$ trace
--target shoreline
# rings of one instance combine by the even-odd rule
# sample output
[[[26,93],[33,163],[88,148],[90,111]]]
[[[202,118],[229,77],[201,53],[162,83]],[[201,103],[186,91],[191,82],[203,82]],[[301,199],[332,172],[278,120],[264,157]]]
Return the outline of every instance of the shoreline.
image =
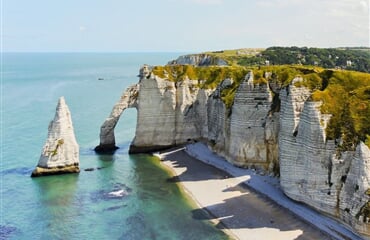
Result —
[[[191,205],[199,209],[204,207],[202,204],[189,188],[186,187],[178,176],[180,172],[176,168],[172,161],[165,158],[171,156],[171,153],[174,152],[183,151],[186,147],[182,147],[178,149],[170,149],[170,152],[168,152],[168,149],[160,153],[153,153],[153,157],[154,156],[160,159],[161,166],[165,168],[172,176],[172,182],[175,182],[179,184],[180,190],[190,202]],[[212,212],[206,209],[204,212],[205,215],[209,215],[209,222],[215,227],[222,231],[228,236],[232,239],[240,239],[234,233],[234,232],[229,229],[223,224],[221,220],[216,217]],[[220,227],[217,226],[224,226]]]
[[[238,168],[232,165],[222,158],[209,150],[207,146],[201,143],[195,143],[176,150],[170,150],[154,155],[160,158],[163,165],[169,168],[174,175],[173,179],[180,183],[187,195],[198,205],[199,209],[194,210],[193,213],[200,209],[209,213],[211,217],[197,220],[209,220],[231,237],[237,239],[324,239],[363,239],[343,224],[285,196],[279,186],[279,179],[275,177],[258,175],[254,170]]]

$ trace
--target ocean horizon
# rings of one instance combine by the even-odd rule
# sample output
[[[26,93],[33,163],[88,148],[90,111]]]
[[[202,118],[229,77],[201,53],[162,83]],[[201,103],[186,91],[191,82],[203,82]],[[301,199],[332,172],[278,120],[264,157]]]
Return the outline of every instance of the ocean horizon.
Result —
[[[143,64],[162,65],[178,57],[182,53],[64,53],[22,53],[2,53],[2,119],[1,166],[0,170],[1,184],[1,210],[0,233],[1,239],[199,239],[228,239],[227,235],[208,221],[196,219],[192,216],[192,212],[196,207],[193,201],[187,197],[177,183],[169,181],[171,174],[159,164],[159,159],[146,154],[128,155],[129,145],[135,134],[136,120],[136,109],[129,109],[124,112],[116,128],[116,139],[119,149],[112,155],[97,155],[93,149],[99,144],[100,126],[109,114],[113,106],[127,87],[137,82],[139,69]],[[80,173],[36,178],[30,178],[31,173],[36,166],[44,143],[46,139],[49,122],[53,119],[57,102],[60,96],[64,96],[70,109],[76,137],[80,147]],[[83,171],[92,167],[95,171]]]

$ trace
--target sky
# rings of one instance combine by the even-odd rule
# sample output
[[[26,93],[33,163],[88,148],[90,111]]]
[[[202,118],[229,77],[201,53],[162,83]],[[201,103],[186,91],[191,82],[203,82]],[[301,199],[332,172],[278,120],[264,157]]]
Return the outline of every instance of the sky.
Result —
[[[129,0],[65,0],[61,1],[45,0],[1,0],[1,39],[2,51],[19,52],[192,52],[244,48],[264,48],[272,46],[341,47],[346,46],[370,46],[369,0]]]

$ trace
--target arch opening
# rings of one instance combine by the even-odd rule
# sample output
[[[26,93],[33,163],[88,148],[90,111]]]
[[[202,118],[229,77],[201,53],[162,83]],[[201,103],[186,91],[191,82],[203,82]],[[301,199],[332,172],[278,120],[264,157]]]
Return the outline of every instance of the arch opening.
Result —
[[[123,112],[128,108],[137,108],[137,101],[139,90],[139,84],[135,84],[127,88],[124,93],[119,100],[114,106],[109,116],[105,120],[101,127],[100,132],[100,144],[94,149],[98,153],[113,153],[119,148],[116,146],[115,133],[115,129],[118,122]],[[136,125],[136,120],[135,123]]]

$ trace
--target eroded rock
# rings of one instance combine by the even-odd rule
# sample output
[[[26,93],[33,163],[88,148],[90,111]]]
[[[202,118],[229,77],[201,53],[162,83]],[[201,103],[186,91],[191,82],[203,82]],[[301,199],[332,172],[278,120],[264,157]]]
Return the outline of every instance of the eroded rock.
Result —
[[[37,167],[32,173],[31,177],[69,173],[77,173],[80,171],[79,166],[79,147],[76,140],[72,123],[70,111],[65,101],[64,97],[61,97],[58,102],[54,119],[49,125],[48,132],[48,136],[40,157]]]

